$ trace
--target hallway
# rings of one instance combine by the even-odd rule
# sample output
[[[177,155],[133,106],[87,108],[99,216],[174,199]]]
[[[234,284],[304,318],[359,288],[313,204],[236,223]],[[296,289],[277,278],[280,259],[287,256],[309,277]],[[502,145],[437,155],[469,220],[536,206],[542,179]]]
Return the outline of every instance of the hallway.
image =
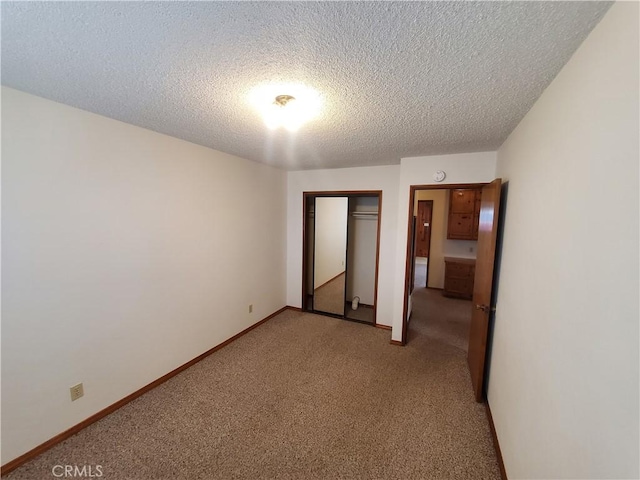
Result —
[[[412,295],[413,306],[408,333],[408,344],[418,343],[422,345],[427,344],[435,344],[444,347],[453,347],[459,350],[466,357],[468,345],[468,337],[471,315],[471,301],[444,297],[441,290],[416,287]]]

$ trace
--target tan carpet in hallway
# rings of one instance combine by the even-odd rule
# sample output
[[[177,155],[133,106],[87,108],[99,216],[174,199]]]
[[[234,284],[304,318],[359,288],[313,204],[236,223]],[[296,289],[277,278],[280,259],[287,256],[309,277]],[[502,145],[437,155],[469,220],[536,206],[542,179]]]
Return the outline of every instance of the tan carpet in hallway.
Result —
[[[468,346],[468,338],[471,316],[471,302],[467,300],[444,297],[441,290],[423,288],[414,288],[412,296],[413,309],[409,329],[409,342],[419,348],[427,348],[434,341],[444,345],[449,345],[464,351],[465,359]]]
[[[483,404],[474,403],[463,349],[448,340],[454,328],[423,325],[419,317],[411,321],[412,339],[407,347],[389,345],[389,331],[324,316],[287,311],[226,347],[10,474],[8,479],[52,479],[51,469],[55,464],[102,465],[105,479],[326,479],[347,478],[380,479],[499,479],[499,474]],[[432,331],[438,335],[431,339],[424,333]]]

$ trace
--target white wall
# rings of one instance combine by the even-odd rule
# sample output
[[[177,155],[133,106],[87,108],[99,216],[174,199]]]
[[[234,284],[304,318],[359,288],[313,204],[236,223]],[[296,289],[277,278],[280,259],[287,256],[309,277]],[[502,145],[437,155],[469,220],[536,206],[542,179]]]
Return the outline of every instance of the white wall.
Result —
[[[404,292],[408,218],[409,214],[410,190],[410,185],[434,185],[433,174],[439,170],[445,170],[446,178],[442,185],[451,184],[480,183],[493,181],[495,174],[496,152],[481,152],[475,153],[402,158],[400,168],[400,177],[398,195],[398,204],[396,242],[396,257],[394,261],[396,290],[394,291],[393,310],[392,339],[400,342],[402,335],[402,314],[404,307]]]
[[[288,172],[287,177],[287,305],[301,307],[302,275],[302,248],[303,192],[324,191],[382,190],[380,255],[377,309],[377,323],[390,326],[393,313],[392,296],[389,292],[394,290],[396,224],[398,192],[399,165],[392,166],[370,167]]]
[[[346,297],[349,301],[358,295],[361,304],[373,305],[375,300],[375,276],[378,218],[373,215],[366,217],[349,214],[349,231],[348,268],[346,286]],[[350,201],[350,210],[360,212],[378,212],[378,197],[352,197]]]
[[[345,271],[347,241],[348,197],[320,197],[315,199],[315,210],[314,273],[314,289],[318,288]]]
[[[2,87],[3,224],[2,229],[2,464],[7,462],[188,361],[285,305],[285,172],[13,90]],[[69,386],[84,381],[85,397],[72,403],[69,397]],[[248,314],[248,303],[254,304],[253,314]]]
[[[639,133],[638,106],[639,65],[638,2],[614,4],[498,152],[498,175],[509,183],[488,396],[509,478],[639,478],[639,307]]]

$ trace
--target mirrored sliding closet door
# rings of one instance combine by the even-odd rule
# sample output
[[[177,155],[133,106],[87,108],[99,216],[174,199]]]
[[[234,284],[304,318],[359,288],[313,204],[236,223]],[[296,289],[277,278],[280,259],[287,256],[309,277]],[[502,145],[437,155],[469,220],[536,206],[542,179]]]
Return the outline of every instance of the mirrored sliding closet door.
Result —
[[[303,310],[335,316],[363,323],[375,324],[378,262],[380,227],[379,215],[382,195],[378,192],[344,192],[310,192],[304,194],[303,257]]]

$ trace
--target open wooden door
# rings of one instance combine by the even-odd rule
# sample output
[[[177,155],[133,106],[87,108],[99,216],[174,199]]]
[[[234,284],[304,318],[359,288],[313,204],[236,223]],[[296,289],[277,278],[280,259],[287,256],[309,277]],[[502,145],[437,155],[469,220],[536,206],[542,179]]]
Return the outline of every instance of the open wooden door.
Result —
[[[469,338],[468,353],[468,361],[475,398],[479,402],[483,402],[483,392],[489,318],[495,308],[491,304],[498,221],[501,187],[501,179],[497,179],[482,188],[482,194],[479,224],[474,286],[472,305],[472,314]]]

